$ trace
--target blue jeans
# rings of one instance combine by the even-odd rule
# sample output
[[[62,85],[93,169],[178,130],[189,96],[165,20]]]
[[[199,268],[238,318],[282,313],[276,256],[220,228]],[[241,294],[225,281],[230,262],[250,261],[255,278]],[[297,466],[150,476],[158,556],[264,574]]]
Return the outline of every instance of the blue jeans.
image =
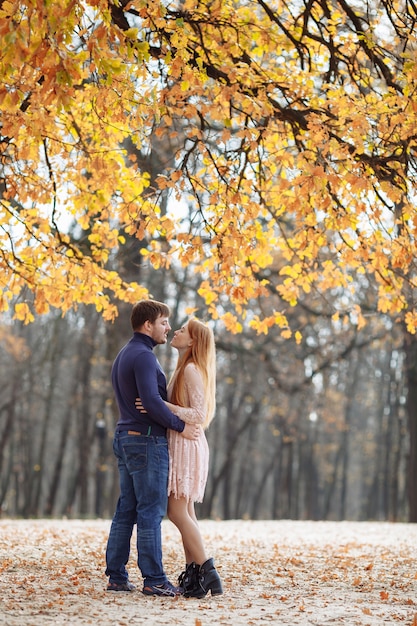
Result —
[[[120,494],[110,530],[106,552],[106,573],[110,582],[123,583],[128,580],[127,564],[129,559],[131,538],[134,524],[137,523],[137,540],[138,566],[144,579],[144,585],[162,584],[167,581],[162,562],[161,523],[167,508],[168,456],[168,443],[165,437],[130,435],[125,432],[115,432],[113,443],[113,450],[118,462],[120,486]]]

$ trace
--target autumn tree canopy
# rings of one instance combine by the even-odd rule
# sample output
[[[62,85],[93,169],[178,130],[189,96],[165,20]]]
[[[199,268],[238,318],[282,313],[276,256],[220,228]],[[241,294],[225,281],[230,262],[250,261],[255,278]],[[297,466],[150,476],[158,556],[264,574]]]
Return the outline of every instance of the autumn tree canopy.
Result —
[[[262,333],[274,324],[290,335],[286,313],[304,293],[333,294],[330,313],[336,317],[354,313],[358,325],[366,323],[356,294],[363,282],[369,283],[367,310],[385,312],[404,320],[411,333],[417,328],[415,246],[417,215],[415,204],[417,115],[417,6],[413,0],[200,0],[131,0],[4,0],[0,2],[1,224],[1,311],[13,306],[16,318],[26,321],[57,306],[64,312],[78,303],[93,303],[108,320],[114,318],[118,299],[132,301],[147,294],[139,283],[125,283],[114,262],[127,237],[134,235],[143,241],[142,254],[157,268],[175,262],[193,266],[201,278],[200,292],[214,318],[221,316],[223,299],[234,305],[235,315],[227,313],[223,319],[230,329],[238,331],[243,320]],[[175,155],[156,176],[146,170],[144,158],[156,139]],[[249,313],[252,299],[262,299],[264,315],[258,318]]]

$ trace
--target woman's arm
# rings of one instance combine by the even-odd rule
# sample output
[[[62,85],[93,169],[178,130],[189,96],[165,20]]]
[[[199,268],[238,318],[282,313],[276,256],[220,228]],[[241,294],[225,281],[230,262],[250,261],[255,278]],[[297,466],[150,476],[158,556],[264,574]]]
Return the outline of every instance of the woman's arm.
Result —
[[[182,420],[187,423],[194,424],[203,424],[205,420],[205,397],[203,379],[197,367],[192,362],[186,366],[184,373],[184,382],[189,400],[189,407],[182,407],[168,402],[166,403],[169,409]]]

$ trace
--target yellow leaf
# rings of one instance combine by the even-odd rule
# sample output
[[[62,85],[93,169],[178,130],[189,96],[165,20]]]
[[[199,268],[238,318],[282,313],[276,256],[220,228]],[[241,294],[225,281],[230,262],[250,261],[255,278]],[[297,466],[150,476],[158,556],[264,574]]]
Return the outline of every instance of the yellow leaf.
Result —
[[[14,308],[15,312],[13,318],[24,322],[25,325],[29,323],[34,321],[34,317],[30,310],[29,306],[25,303],[17,303]]]

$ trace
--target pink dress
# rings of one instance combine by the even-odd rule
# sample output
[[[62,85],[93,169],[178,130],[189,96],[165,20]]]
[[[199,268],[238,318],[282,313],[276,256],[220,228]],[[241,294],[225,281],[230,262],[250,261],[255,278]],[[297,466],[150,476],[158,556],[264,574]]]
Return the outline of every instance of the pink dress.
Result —
[[[176,431],[168,430],[169,468],[168,495],[172,495],[176,498],[184,497],[194,502],[202,502],[207,481],[209,461],[209,450],[207,440],[202,427],[198,440],[188,440]],[[179,418],[188,423],[203,424],[205,417],[205,404],[203,380],[201,375],[194,363],[190,363],[185,367],[184,379],[187,402],[188,407],[176,407],[175,412]],[[169,385],[168,390],[168,400],[170,401],[172,389]]]

